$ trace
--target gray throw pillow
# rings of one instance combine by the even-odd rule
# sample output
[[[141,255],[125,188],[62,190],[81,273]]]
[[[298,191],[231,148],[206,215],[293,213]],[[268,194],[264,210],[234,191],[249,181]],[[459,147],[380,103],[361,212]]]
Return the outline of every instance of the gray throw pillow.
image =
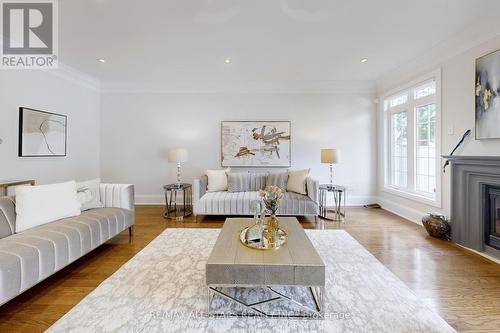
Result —
[[[255,191],[264,190],[266,186],[267,173],[250,173],[250,186],[249,190],[251,191]]]
[[[282,191],[282,192],[286,192],[288,177],[288,172],[279,172],[275,173],[270,173],[267,177],[266,187],[267,186],[275,186],[279,187]]]
[[[228,192],[245,192],[250,190],[250,174],[246,173],[228,173],[227,177],[228,183]]]

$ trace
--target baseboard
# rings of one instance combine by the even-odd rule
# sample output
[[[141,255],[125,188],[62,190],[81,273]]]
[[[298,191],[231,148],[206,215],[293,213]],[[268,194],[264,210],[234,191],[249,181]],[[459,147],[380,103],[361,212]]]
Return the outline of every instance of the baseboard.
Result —
[[[384,199],[379,197],[377,201],[382,207],[384,209],[388,211],[406,219],[419,225],[422,225],[421,220],[428,212],[422,212],[394,202],[389,200]]]
[[[139,205],[165,205],[165,196],[161,195],[135,195],[135,203]]]
[[[419,225],[422,225],[421,220],[427,213],[416,210],[389,200],[374,196],[351,196],[347,195],[346,206],[354,207],[361,206],[372,203],[379,203],[382,207],[384,209]],[[135,201],[137,205],[165,205],[165,197],[162,195],[135,195]],[[177,201],[182,202],[182,197],[179,197]]]
[[[500,264],[500,260],[499,259],[492,256],[485,252],[480,252],[475,250],[461,245],[456,243],[453,243],[460,247],[466,250],[470,251],[483,257],[498,264]]]
[[[135,196],[135,203],[141,205],[165,205],[165,197],[162,195],[145,195],[139,194]],[[347,195],[346,206],[362,206],[368,204],[377,202],[377,198],[373,196],[351,196]],[[182,202],[182,196],[177,197],[178,202]]]
[[[352,207],[359,206],[363,206],[368,204],[372,204],[377,202],[377,197],[373,196],[351,196],[347,195],[346,200],[346,206],[354,206]]]

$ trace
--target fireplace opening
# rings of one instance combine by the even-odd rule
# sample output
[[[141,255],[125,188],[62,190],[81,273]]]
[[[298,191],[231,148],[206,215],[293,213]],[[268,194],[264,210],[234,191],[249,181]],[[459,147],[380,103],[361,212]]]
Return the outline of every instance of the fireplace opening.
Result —
[[[485,195],[484,199],[485,205],[484,216],[485,226],[484,231],[485,229],[485,244],[498,250],[500,250],[500,187],[496,186],[486,186],[485,191]]]

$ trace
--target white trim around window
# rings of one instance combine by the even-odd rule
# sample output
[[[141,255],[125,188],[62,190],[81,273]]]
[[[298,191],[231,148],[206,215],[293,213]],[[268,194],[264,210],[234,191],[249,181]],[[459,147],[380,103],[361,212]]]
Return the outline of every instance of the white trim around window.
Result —
[[[441,70],[438,69],[406,84],[385,93],[379,97],[381,112],[383,119],[383,187],[382,191],[436,207],[441,208],[442,187],[441,172],[441,106]]]

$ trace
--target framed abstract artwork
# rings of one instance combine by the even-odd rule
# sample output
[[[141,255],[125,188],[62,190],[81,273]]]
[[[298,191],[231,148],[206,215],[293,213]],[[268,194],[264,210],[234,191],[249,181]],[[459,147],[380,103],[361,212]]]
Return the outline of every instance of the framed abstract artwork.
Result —
[[[236,167],[291,167],[291,121],[223,121],[221,125],[221,141],[222,147],[221,152],[222,166],[225,167],[231,166]]]
[[[19,136],[18,157],[41,157],[66,156],[67,126],[67,116],[23,107],[19,107]]]
[[[476,60],[475,66],[476,70],[475,87],[475,115],[476,139],[489,139],[500,138],[500,50],[497,50],[481,57]]]

